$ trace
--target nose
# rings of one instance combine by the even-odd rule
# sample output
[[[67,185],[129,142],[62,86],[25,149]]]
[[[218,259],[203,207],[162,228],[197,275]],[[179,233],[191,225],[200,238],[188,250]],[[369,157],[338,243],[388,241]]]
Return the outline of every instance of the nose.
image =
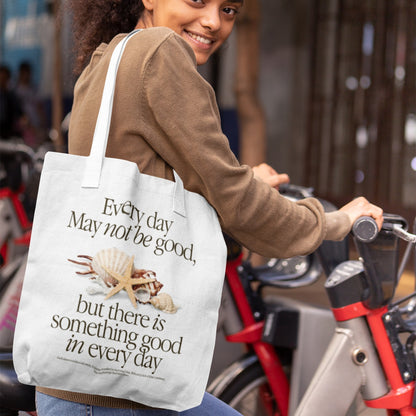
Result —
[[[201,8],[202,13],[201,20],[201,25],[205,28],[209,29],[210,31],[214,32],[218,31],[221,27],[221,23],[220,10],[216,7],[207,5],[207,6],[202,9]]]

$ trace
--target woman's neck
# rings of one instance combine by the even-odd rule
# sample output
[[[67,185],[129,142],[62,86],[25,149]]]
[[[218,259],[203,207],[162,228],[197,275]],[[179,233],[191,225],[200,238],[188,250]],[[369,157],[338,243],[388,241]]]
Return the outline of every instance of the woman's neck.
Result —
[[[141,15],[136,25],[135,29],[143,29],[147,28],[154,27],[153,20],[153,15],[149,11],[145,9]]]

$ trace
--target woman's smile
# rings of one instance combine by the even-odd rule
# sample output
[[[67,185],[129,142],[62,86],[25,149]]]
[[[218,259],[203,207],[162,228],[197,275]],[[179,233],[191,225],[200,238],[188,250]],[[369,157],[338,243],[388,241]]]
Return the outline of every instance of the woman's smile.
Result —
[[[214,43],[216,41],[212,39],[202,35],[186,30],[184,30],[184,32],[190,39],[193,42],[199,47],[200,47],[204,49],[210,48]]]

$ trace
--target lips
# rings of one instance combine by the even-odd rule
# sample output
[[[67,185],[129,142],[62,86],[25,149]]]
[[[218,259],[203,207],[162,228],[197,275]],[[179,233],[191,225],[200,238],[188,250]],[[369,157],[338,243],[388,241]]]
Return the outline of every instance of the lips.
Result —
[[[206,48],[211,46],[214,42],[214,40],[208,38],[188,31],[185,31],[189,38],[201,47]]]

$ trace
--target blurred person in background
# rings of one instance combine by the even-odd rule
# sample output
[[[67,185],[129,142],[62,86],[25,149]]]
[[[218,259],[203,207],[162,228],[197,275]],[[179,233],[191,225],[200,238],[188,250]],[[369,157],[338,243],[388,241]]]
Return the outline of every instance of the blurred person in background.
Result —
[[[19,128],[22,115],[22,110],[18,99],[14,91],[10,88],[11,72],[8,66],[4,65],[0,65],[0,140],[10,140],[20,136],[21,132]],[[21,183],[21,173],[19,160],[14,156],[0,153],[0,188],[6,187],[16,192]]]
[[[4,65],[0,65],[0,139],[8,139],[13,136],[20,136],[19,121],[22,115],[22,110],[18,98],[13,90],[10,88],[11,72],[8,66]]]
[[[35,148],[42,143],[45,136],[45,117],[41,102],[32,81],[32,67],[30,63],[24,60],[20,65],[19,68],[17,80],[14,90],[20,102],[22,108],[23,114],[21,121],[21,129],[23,138],[26,144],[34,148]]]

